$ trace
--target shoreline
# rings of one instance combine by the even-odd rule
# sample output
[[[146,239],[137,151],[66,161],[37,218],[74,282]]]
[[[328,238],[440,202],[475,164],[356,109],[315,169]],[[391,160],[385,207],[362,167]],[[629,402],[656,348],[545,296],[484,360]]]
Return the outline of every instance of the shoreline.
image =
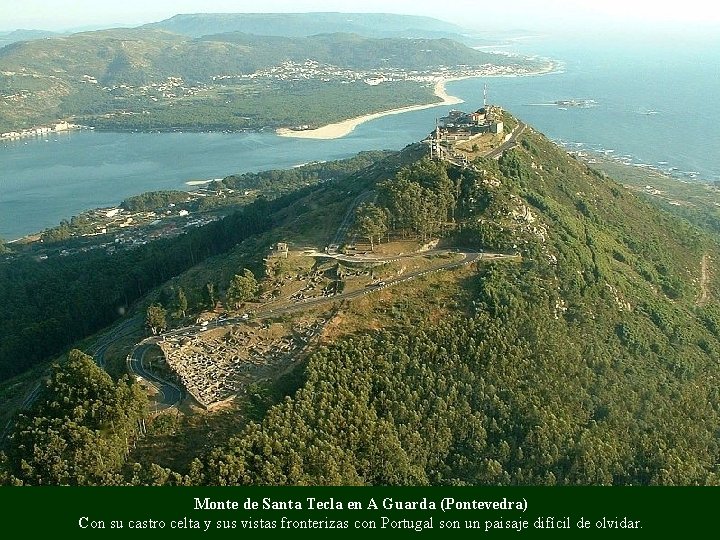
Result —
[[[676,182],[706,185],[718,181],[712,177],[697,171],[684,171],[677,167],[667,167],[671,164],[666,161],[655,163],[647,163],[626,155],[622,156],[615,155],[614,150],[606,150],[580,147],[560,141],[554,140],[552,142],[569,154],[575,156],[591,167],[606,163],[629,170],[642,171],[648,172]]]
[[[359,125],[385,116],[393,115],[436,107],[464,103],[464,99],[447,94],[446,83],[468,79],[502,76],[506,77],[510,76],[517,77],[545,75],[562,72],[562,66],[552,61],[547,68],[532,72],[509,75],[466,75],[446,78],[442,77],[436,80],[433,93],[441,100],[432,103],[413,105],[372,113],[355,117],[338,122],[325,125],[318,128],[305,130],[296,130],[289,128],[277,128],[274,133],[281,137],[289,137],[307,139],[327,140],[341,138],[349,134]]]
[[[315,129],[303,130],[295,130],[288,128],[279,128],[275,131],[278,136],[311,139],[334,139],[343,137],[349,134],[360,124],[386,116],[431,108],[439,106],[459,104],[465,102],[461,98],[449,95],[444,85],[448,82],[472,78],[472,76],[464,76],[462,77],[442,78],[436,81],[434,88],[434,93],[441,101],[425,104],[414,105],[372,113],[348,119],[340,122],[328,124]]]

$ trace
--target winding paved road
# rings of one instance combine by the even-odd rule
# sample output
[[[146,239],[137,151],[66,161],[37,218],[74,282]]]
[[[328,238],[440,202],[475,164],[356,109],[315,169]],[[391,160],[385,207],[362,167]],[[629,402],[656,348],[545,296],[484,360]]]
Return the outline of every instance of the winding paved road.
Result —
[[[122,338],[130,335],[136,332],[139,323],[137,315],[124,321],[104,335],[96,344],[95,349],[92,353],[94,359],[98,366],[104,369],[106,364],[105,359],[105,354],[108,348],[116,341]]]
[[[131,334],[135,331],[136,317],[124,321],[104,335],[96,344],[94,351],[90,351],[98,367],[105,368],[105,360],[104,356],[107,349],[112,343],[121,338]],[[44,376],[42,381],[37,382],[27,394],[18,408],[16,412],[18,412],[29,409],[40,395],[43,386]],[[15,417],[13,416],[5,425],[0,433],[0,442],[2,442],[11,432],[15,424]]]
[[[136,345],[128,357],[128,367],[130,371],[141,377],[151,383],[159,392],[161,399],[157,399],[156,412],[173,407],[179,403],[183,396],[183,392],[180,387],[152,373],[145,368],[144,363],[144,357],[148,350],[155,346],[160,339],[160,336],[154,336]]]

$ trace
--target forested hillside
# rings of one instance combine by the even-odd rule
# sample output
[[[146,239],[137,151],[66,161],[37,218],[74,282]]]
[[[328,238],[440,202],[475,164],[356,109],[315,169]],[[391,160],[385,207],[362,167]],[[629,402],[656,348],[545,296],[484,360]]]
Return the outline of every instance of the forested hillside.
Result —
[[[0,476],[11,470],[12,475],[4,480],[16,484],[39,485],[87,485],[110,484],[121,481],[120,471],[136,439],[144,430],[144,419],[147,413],[147,398],[143,389],[127,380],[115,382],[86,355],[74,349],[63,362],[55,366],[35,405],[17,419],[9,454],[3,461]]]
[[[720,394],[716,386],[720,371],[720,314],[716,263],[720,258],[717,241],[693,226],[648,204],[615,182],[577,161],[529,128],[516,147],[498,160],[478,159],[466,169],[419,157],[419,146],[410,147],[334,184],[310,187],[271,215],[271,225],[251,233],[264,245],[289,237],[301,243],[311,234],[336,228],[351,200],[373,188],[378,196],[357,212],[382,231],[375,240],[418,241],[439,238],[448,248],[518,254],[520,258],[491,262],[481,258],[470,266],[398,285],[337,306],[322,344],[309,352],[302,376],[293,375],[294,387],[263,393],[257,385],[248,389],[227,440],[210,450],[196,452],[174,470],[126,461],[124,482],[133,483],[276,484],[711,484],[720,483]],[[216,271],[210,258],[194,269],[196,282]],[[249,175],[225,180],[235,186],[265,180]],[[8,472],[18,476],[16,461],[6,461]],[[321,221],[330,213],[337,222]]]
[[[385,13],[347,13],[317,12],[315,13],[214,13],[180,14],[165,20],[145,25],[145,28],[159,29],[193,37],[198,37],[221,32],[242,32],[260,35],[293,37],[308,36],[327,32],[355,33],[373,37],[418,37],[422,38],[448,36],[458,37],[467,32],[462,28],[451,23],[428,17]]]
[[[490,248],[514,249],[503,237],[486,233],[489,228],[511,233],[525,260],[521,266],[494,264],[479,266],[476,275],[462,283],[469,295],[463,311],[439,323],[427,322],[419,328],[387,328],[380,334],[349,338],[319,351],[309,360],[306,385],[291,399],[272,408],[262,423],[249,425],[245,432],[207,457],[205,483],[216,484],[718,484],[720,405],[717,387],[720,328],[717,301],[698,306],[700,259],[709,252],[716,261],[717,246],[695,229],[643,203],[620,186],[578,164],[539,135],[529,135],[520,148],[505,155],[499,162],[479,161],[479,172],[448,170],[458,190],[443,189],[445,172],[432,163],[421,163],[400,172],[385,188],[459,196],[446,199],[478,217],[466,221],[457,238]],[[392,206],[391,218],[398,218],[398,208]]]
[[[156,241],[131,251],[111,255],[97,251],[71,257],[53,257],[43,261],[25,258],[0,263],[0,283],[5,284],[0,296],[3,308],[0,312],[0,380],[19,374],[65,350],[75,342],[111,324],[123,315],[127,308],[167,280],[209,257],[228,250],[238,242],[270,227],[267,202],[262,201],[222,221],[173,239]]]
[[[273,67],[283,62],[312,60],[350,69],[373,67],[420,69],[430,66],[479,65],[488,62],[496,62],[502,66],[514,61],[501,55],[481,52],[447,39],[381,39],[364,37],[356,34],[325,34],[307,37],[288,38],[239,33],[213,34],[194,39],[158,30],[142,29],[114,29],[76,34],[69,36],[15,43],[0,50],[0,63],[4,70],[43,74],[52,74],[53,68],[62,67],[60,79],[79,84],[83,75],[94,77],[101,85],[124,84],[134,85],[164,80],[168,76],[180,77],[191,82],[208,80],[218,75],[248,74],[260,69]]]
[[[198,42],[214,42],[227,43],[243,47],[247,52],[242,59],[244,72],[268,67],[286,61],[304,62],[309,59],[322,63],[352,69],[369,69],[392,68],[415,70],[431,69],[440,66],[472,65],[479,66],[486,63],[512,64],[513,58],[503,58],[499,55],[476,50],[449,39],[415,39],[369,38],[353,33],[324,33],[307,37],[282,37],[260,36],[238,32],[212,34],[198,38]]]

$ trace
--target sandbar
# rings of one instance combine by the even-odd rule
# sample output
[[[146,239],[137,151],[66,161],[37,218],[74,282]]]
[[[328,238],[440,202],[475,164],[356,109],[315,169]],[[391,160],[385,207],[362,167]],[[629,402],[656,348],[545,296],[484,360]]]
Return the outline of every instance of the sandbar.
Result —
[[[425,104],[415,105],[378,112],[352,118],[339,122],[326,125],[316,129],[300,130],[295,130],[287,128],[280,128],[275,131],[278,136],[314,139],[333,139],[345,136],[352,132],[357,126],[368,121],[390,115],[398,114],[445,105],[452,105],[462,103],[462,99],[448,94],[445,87],[446,82],[464,79],[469,77],[456,77],[454,78],[444,78],[437,81],[434,88],[434,93],[441,101]]]

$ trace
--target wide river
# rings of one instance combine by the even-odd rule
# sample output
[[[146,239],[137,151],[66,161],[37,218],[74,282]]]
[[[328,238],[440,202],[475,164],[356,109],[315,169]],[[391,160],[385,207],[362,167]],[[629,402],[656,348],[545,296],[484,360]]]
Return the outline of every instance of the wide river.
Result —
[[[638,45],[615,46],[565,43],[539,38],[517,42],[510,50],[553,57],[564,63],[559,73],[535,77],[473,79],[449,83],[446,90],[468,102],[455,108],[473,109],[482,105],[482,84],[488,82],[491,102],[502,105],[555,140],[571,143],[575,147],[606,151],[636,163],[645,163],[696,180],[720,180],[720,78],[720,47],[701,44],[691,48]],[[439,107],[380,118],[359,126],[348,136],[333,140],[314,140],[277,137],[274,133],[229,134],[223,133],[106,133],[83,131],[37,139],[0,143],[0,237],[10,240],[50,226],[90,208],[115,205],[128,196],[156,189],[189,189],[188,181],[218,178],[234,173],[291,167],[305,162],[343,158],[368,149],[398,149],[425,136],[433,127],[436,117],[444,115],[451,107]],[[593,99],[598,105],[591,108],[559,107],[550,103],[572,99]]]

